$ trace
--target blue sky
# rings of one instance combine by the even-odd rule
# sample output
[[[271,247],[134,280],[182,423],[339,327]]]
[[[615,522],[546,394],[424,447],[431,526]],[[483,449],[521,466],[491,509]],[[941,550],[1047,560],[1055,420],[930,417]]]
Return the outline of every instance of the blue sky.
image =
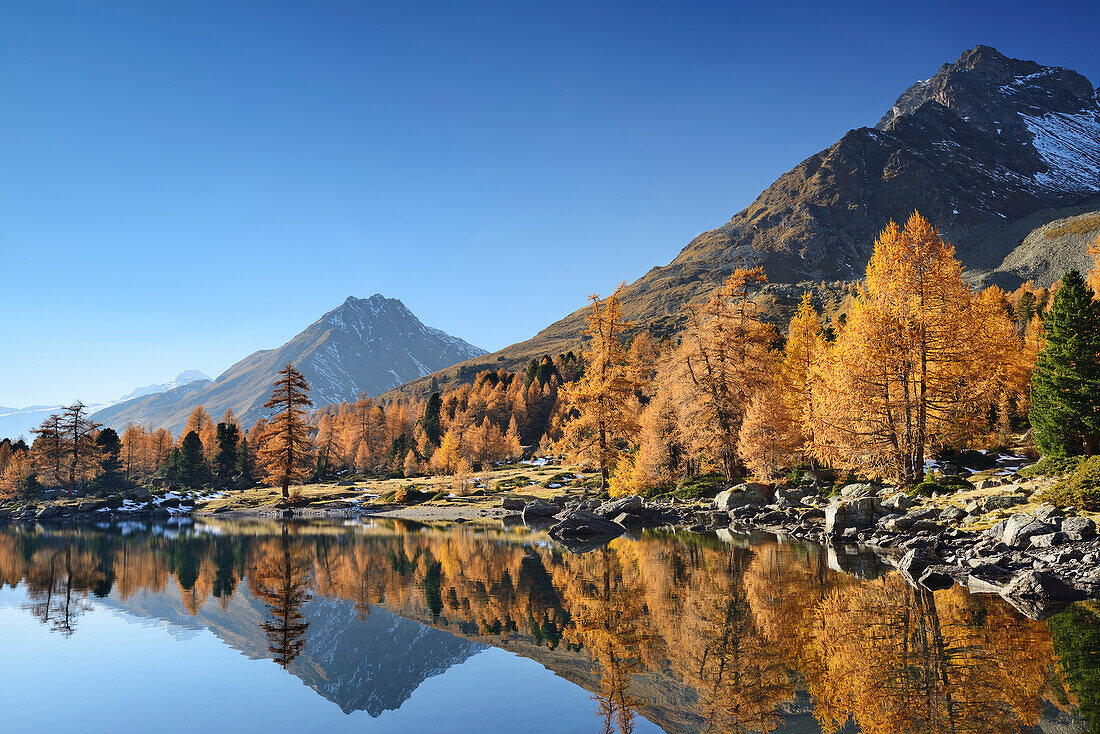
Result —
[[[1100,84],[1099,9],[1095,3],[808,3],[388,2],[50,2],[7,3],[0,12],[0,202],[2,405],[106,400],[193,367],[215,375],[253,350],[277,346],[350,295],[400,297],[422,320],[490,350],[521,340],[600,293],[672,259],[695,234],[723,223],[783,172],[855,127],[873,124],[907,86],[978,43],[992,44],[1008,55],[1076,69]]]

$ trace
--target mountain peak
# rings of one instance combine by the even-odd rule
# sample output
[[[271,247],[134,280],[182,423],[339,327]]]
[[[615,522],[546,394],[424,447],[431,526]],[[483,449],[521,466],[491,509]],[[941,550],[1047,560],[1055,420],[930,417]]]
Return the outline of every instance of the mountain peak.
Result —
[[[956,62],[944,64],[931,78],[914,83],[897,100],[875,127],[890,132],[906,118],[919,113],[924,106],[934,102],[954,112],[962,121],[979,126],[988,131],[1021,130],[1017,115],[1073,114],[1096,106],[1096,92],[1089,80],[1077,72],[1059,67],[1041,65],[1033,61],[1009,58],[991,46],[978,45],[962,54]]]
[[[231,407],[246,426],[264,414],[263,404],[278,370],[290,362],[302,371],[311,386],[311,396],[316,406],[354,399],[362,393],[375,395],[431,372],[486,353],[461,339],[423,324],[401,301],[377,293],[365,299],[350,296],[280,348],[259,351],[233,365],[213,383],[191,383],[186,391],[178,389],[122,402],[97,414],[97,420],[118,427],[131,420],[180,430],[192,408],[203,403],[212,415]]]

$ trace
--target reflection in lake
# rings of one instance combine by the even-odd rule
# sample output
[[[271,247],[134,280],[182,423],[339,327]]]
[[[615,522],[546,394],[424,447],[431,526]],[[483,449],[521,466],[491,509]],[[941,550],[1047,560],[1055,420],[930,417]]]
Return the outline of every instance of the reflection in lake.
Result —
[[[869,734],[911,732],[1015,732],[1036,730],[1097,731],[1100,607],[1082,603],[1043,623],[1025,619],[996,597],[970,595],[959,587],[936,593],[918,592],[865,556],[844,561],[864,577],[834,571],[839,559],[818,547],[700,535],[644,534],[578,556],[527,532],[432,529],[390,524],[209,523],[174,531],[65,528],[49,531],[13,527],[0,530],[0,581],[23,591],[22,608],[58,634],[80,638],[81,616],[96,607],[213,633],[226,645],[284,668],[347,713],[363,710],[373,717],[401,709],[419,687],[495,647],[510,651],[518,658],[493,658],[495,666],[529,658],[554,672],[563,685],[582,687],[597,718],[584,731],[627,732],[655,725],[668,732],[862,731]],[[485,730],[441,710],[442,730]],[[542,720],[534,730],[554,731],[554,724]]]

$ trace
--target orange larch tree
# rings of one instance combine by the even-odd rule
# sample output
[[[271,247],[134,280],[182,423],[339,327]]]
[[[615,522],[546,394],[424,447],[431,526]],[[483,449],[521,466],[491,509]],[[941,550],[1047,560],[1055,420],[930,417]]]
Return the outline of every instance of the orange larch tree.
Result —
[[[314,470],[313,460],[314,448],[311,435],[312,431],[306,420],[307,409],[313,405],[309,397],[309,385],[303,376],[291,363],[280,371],[271,397],[263,406],[275,411],[268,421],[264,432],[259,438],[258,462],[266,481],[281,486],[283,499],[288,499],[290,483],[307,478]]]

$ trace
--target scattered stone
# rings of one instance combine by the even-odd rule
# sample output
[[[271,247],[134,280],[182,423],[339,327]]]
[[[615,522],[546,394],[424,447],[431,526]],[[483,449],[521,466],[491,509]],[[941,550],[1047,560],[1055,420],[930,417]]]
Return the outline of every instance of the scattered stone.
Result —
[[[1001,595],[1023,613],[1034,619],[1042,619],[1057,610],[1057,606],[1084,599],[1085,594],[1069,586],[1053,575],[1041,571],[1031,570],[1016,575],[1001,591]]]
[[[940,590],[950,588],[955,582],[953,576],[954,569],[949,565],[937,565],[928,566],[921,575],[919,581],[920,585],[932,591]]]
[[[1067,538],[1072,541],[1085,541],[1090,540],[1096,537],[1096,524],[1091,518],[1081,517],[1071,517],[1062,521],[1061,526],[1061,532],[1065,534]]]
[[[608,520],[595,513],[583,510],[574,510],[563,514],[557,524],[550,528],[549,532],[552,537],[571,536],[602,536],[612,538],[622,534],[624,529],[622,525]]]
[[[985,497],[981,501],[981,507],[986,512],[1001,509],[1008,509],[1012,507],[1027,502],[1026,497],[1021,495],[1009,494]]]
[[[516,497],[502,497],[499,504],[500,507],[506,510],[515,511],[523,511],[527,503],[523,499]]]
[[[1066,540],[1066,536],[1060,531],[1050,533],[1031,536],[1030,543],[1030,547],[1040,549],[1051,548],[1062,545]]]
[[[967,516],[966,510],[953,506],[949,506],[942,511],[939,515],[939,520],[946,522],[957,522]]]
[[[1002,540],[1006,545],[1014,547],[1027,547],[1030,542],[1030,538],[1035,535],[1042,535],[1056,531],[1058,528],[1037,520],[1034,516],[1024,513],[1019,513],[1011,516],[1005,524]]]
[[[611,518],[623,513],[636,513],[643,509],[645,504],[643,499],[639,496],[631,495],[614,499],[599,505],[595,512],[605,518]]]
[[[853,499],[834,501],[825,510],[825,532],[829,535],[839,535],[848,529],[863,529],[874,525],[877,498],[869,496],[865,496]]]
[[[635,528],[640,527],[645,524],[645,518],[637,514],[624,512],[615,517],[613,521],[621,526],[629,528]]]
[[[919,549],[910,550],[898,561],[897,568],[905,580],[913,586],[919,586],[920,578],[929,567],[942,564],[942,559]]]
[[[540,500],[533,500],[525,505],[522,513],[524,521],[528,522],[539,519],[551,517],[558,514],[562,508],[556,504]]]
[[[37,512],[35,516],[36,520],[46,520],[58,517],[62,514],[60,508],[55,505],[48,505]]]
[[[763,492],[755,490],[763,485],[749,484],[743,484],[730,489],[719,492],[715,499],[715,508],[722,511],[729,511],[747,505],[754,505],[761,506],[767,504],[767,498]]]

